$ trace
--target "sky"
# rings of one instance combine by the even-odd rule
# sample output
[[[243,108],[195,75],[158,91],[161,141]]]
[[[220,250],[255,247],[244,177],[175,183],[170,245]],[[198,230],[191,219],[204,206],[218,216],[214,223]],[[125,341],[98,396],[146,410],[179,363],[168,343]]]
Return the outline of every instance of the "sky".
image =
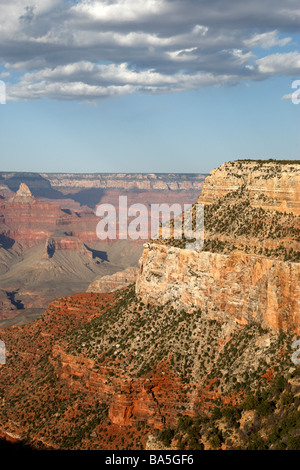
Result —
[[[84,0],[80,1],[54,0],[0,0],[0,84],[6,88],[6,104],[0,104],[0,171],[71,172],[164,172],[207,173],[226,161],[244,158],[258,158],[299,159],[300,137],[300,107],[297,93],[300,88],[300,0],[172,0]]]

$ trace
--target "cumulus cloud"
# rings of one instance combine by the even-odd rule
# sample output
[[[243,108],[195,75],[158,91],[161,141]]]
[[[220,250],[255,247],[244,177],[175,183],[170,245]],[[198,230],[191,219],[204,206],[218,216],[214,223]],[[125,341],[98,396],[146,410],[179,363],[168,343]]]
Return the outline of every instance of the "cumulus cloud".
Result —
[[[105,23],[114,22],[123,23],[140,21],[149,17],[170,12],[172,11],[170,3],[163,0],[136,0],[102,1],[84,0],[74,6],[71,10],[73,14],[78,15],[79,18],[85,17],[94,21]]]
[[[287,37],[280,39],[278,33],[278,31],[271,31],[259,34],[254,34],[250,39],[246,39],[244,42],[245,46],[249,48],[261,47],[265,49],[267,49],[276,46],[284,46],[288,44],[292,39],[291,37]]]
[[[261,74],[272,75],[287,75],[287,76],[300,74],[300,52],[290,52],[288,53],[278,53],[267,56],[260,59],[256,60],[256,65],[258,70]]]
[[[215,85],[225,84],[238,78],[230,75],[216,76],[206,72],[199,72],[192,75],[181,73],[177,73],[173,75],[158,73],[153,70],[135,71],[129,68],[127,63],[120,64],[96,65],[90,62],[79,62],[57,67],[53,69],[47,68],[41,71],[25,73],[18,83],[8,87],[8,93],[11,100],[28,99],[39,99],[45,95],[49,98],[66,100],[75,99],[89,101],[138,92],[147,93],[158,93],[177,92]]]
[[[75,2],[60,0],[17,0],[13,2],[0,0],[1,11],[0,26],[2,77],[7,77],[8,98],[13,100],[50,98],[54,99],[95,100],[136,92],[147,93],[170,93],[210,86],[220,86],[252,80],[262,80],[271,76],[299,74],[299,53],[293,36],[300,28],[300,12],[298,0],[286,0],[283,7],[280,0],[271,0],[244,2],[237,0],[226,0],[226,10],[221,0],[130,0],[83,0]]]

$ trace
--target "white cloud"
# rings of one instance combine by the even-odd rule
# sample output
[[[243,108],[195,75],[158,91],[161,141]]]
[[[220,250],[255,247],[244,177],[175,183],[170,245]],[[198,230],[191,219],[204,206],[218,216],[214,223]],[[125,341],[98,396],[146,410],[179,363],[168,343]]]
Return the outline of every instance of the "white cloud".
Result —
[[[75,100],[88,101],[103,99],[132,93],[137,90],[130,85],[118,86],[108,85],[110,86],[94,86],[81,82],[71,82],[69,83],[40,81],[36,83],[26,85],[22,82],[16,85],[11,85],[8,89],[8,100],[12,101],[40,99],[46,97],[52,99]]]
[[[162,0],[115,0],[111,1],[103,0],[101,1],[85,0],[72,7],[71,11],[81,18],[86,17],[90,19],[106,23],[109,22],[127,22],[138,21],[150,15],[155,15],[167,12],[170,7],[169,3]]]
[[[192,52],[197,50],[197,47],[193,47],[191,48],[178,50],[176,51],[171,51],[166,53],[172,60],[180,62],[191,61],[189,60],[197,59],[197,55],[195,54],[191,54]]]
[[[259,34],[255,34],[249,39],[244,40],[244,43],[247,48],[263,47],[261,48],[267,49],[276,46],[280,46],[282,47],[288,44],[292,39],[291,37],[287,37],[285,38],[279,39],[278,31],[274,30],[276,31],[271,31]]]
[[[240,65],[248,63],[249,60],[252,59],[253,55],[252,52],[244,52],[240,49],[234,49],[231,51],[232,55]]]
[[[256,60],[256,64],[258,72],[262,74],[275,75],[285,75],[289,76],[297,74],[300,74],[300,52],[291,52],[287,53],[278,53],[267,56],[260,59]]]
[[[34,17],[37,18],[41,15],[47,14],[49,11],[53,11],[59,4],[63,4],[63,0],[45,0],[41,1],[31,0],[21,0],[7,1],[5,0],[0,2],[1,7],[0,26],[0,37],[8,37],[11,39],[16,39],[15,34],[19,32],[21,26],[25,27],[32,21]]]
[[[0,0],[2,14],[0,20],[0,61],[6,65],[5,73],[11,73],[11,84],[7,88],[10,99],[35,99],[43,97],[61,99],[98,99],[136,91],[144,93],[162,93],[182,91],[211,85],[216,86],[241,82],[266,79],[270,76],[299,74],[299,53],[295,49],[293,34],[300,26],[298,0],[286,0],[284,10],[280,0],[253,0],[247,3],[236,0],[226,0],[226,10],[220,7],[220,0],[84,0],[75,3],[67,0],[18,0],[14,1]],[[254,50],[258,47],[265,48],[285,48],[282,53],[273,53],[255,61]]]
[[[283,96],[282,95],[282,99],[287,100],[291,100],[293,96],[293,94],[289,93],[291,94],[287,94]]]
[[[26,73],[17,84],[10,85],[7,90],[7,99],[14,101],[23,99],[28,100],[46,97],[65,100],[74,99],[89,101],[93,99],[99,99],[137,92],[152,93],[160,93],[177,92],[211,86],[225,84],[238,78],[234,76],[226,75],[215,76],[210,73],[199,72],[193,75],[181,73],[170,75],[158,73],[153,70],[139,71],[131,70],[126,63],[118,65],[111,64],[107,65],[96,65],[89,62],[79,62],[37,72]]]
[[[9,77],[11,75],[10,72],[4,72],[6,71],[0,73],[0,79]]]

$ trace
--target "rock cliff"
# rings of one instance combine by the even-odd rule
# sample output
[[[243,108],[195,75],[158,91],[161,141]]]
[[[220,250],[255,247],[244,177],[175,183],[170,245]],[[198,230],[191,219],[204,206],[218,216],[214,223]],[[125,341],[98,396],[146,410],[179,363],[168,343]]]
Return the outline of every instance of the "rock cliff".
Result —
[[[194,189],[200,191],[202,187],[205,176],[202,174],[154,174],[132,173],[128,174],[124,173],[90,174],[64,174],[42,174],[43,177],[50,181],[52,187],[57,189],[90,188],[102,188],[130,190],[135,189],[146,191],[152,190],[157,191],[173,191]]]
[[[242,187],[249,192],[250,202],[252,206],[300,215],[300,161],[289,162],[282,161],[260,161],[243,160],[225,163],[218,168],[212,171],[205,181],[201,195],[198,200],[199,203],[206,204],[212,204],[217,199],[222,198],[229,193],[233,193]]]
[[[30,190],[26,184],[25,183],[21,183],[17,192],[16,195],[17,198],[24,198],[28,199],[32,198],[32,194]]]
[[[63,229],[67,226],[76,223],[78,218],[75,213],[63,211],[60,206],[42,201],[32,196],[31,192],[25,183],[21,183],[18,191],[13,197],[0,203],[0,216],[5,224],[2,233],[13,240],[17,241],[25,247],[32,247],[52,234],[55,229]]]
[[[92,259],[93,256],[91,251],[88,250],[85,246],[78,238],[73,236],[60,235],[52,235],[47,239],[45,247],[45,252],[44,256],[48,258],[52,258],[55,252],[67,250],[68,251],[74,251],[80,254]]]
[[[94,281],[88,286],[87,292],[100,293],[105,293],[112,292],[116,290],[121,289],[136,281],[138,272],[138,268],[131,267],[122,271],[114,273],[114,274],[101,277],[101,278]]]
[[[300,333],[300,263],[284,262],[237,252],[226,255],[220,253],[200,252],[157,244],[145,244],[143,253],[140,263],[140,269],[136,285],[136,291],[144,303],[164,305],[170,304],[179,309],[186,309],[190,311],[198,309],[205,310],[211,318],[221,319],[224,314],[228,314],[242,326],[254,322],[264,326],[292,332]]]
[[[135,291],[145,303],[165,305],[169,303],[177,307],[190,310],[200,308],[206,311],[213,318],[220,318],[229,313],[240,325],[257,322],[267,327],[300,333],[300,296],[299,231],[300,227],[299,208],[300,186],[299,171],[300,167],[299,163],[243,162],[228,162],[215,170],[206,178],[201,196],[198,201],[205,206],[204,224],[205,228],[205,242],[202,252],[185,249],[189,245],[181,244],[174,240],[156,240],[155,243],[145,244]]]

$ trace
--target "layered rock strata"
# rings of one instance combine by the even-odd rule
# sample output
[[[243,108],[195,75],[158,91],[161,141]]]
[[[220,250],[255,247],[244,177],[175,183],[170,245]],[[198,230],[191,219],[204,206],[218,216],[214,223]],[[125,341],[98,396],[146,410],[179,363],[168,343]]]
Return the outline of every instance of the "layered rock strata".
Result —
[[[201,309],[207,311],[210,317],[221,318],[229,313],[242,326],[256,321],[266,327],[296,333],[300,333],[300,267],[299,260],[300,166],[299,162],[247,161],[227,162],[212,172],[206,179],[198,202],[205,205],[205,243],[202,251],[194,251],[186,249],[187,245],[177,248],[172,240],[145,244],[135,291],[145,303],[164,305],[169,304],[186,310]]]
[[[263,257],[255,256],[240,252],[235,252],[228,255],[219,253],[201,252],[155,244],[145,244],[143,254],[140,263],[140,269],[136,285],[136,292],[144,303],[164,305],[170,304],[179,309],[186,309],[190,311],[197,309],[205,310],[211,317],[219,319],[228,312],[239,324],[244,325],[255,322],[267,327],[296,333],[300,333],[300,264],[274,260]]]
[[[198,200],[199,203],[206,204],[213,204],[217,199],[222,198],[229,193],[236,191],[243,186],[249,192],[250,198],[250,202],[252,206],[300,215],[300,161],[290,162],[262,161],[236,161],[225,163],[218,168],[212,171],[205,181],[201,195]]]
[[[92,282],[89,286],[86,292],[99,293],[105,293],[112,292],[116,290],[121,289],[135,282],[137,278],[138,272],[138,268],[130,267],[122,271],[118,272],[111,275],[104,276]]]

